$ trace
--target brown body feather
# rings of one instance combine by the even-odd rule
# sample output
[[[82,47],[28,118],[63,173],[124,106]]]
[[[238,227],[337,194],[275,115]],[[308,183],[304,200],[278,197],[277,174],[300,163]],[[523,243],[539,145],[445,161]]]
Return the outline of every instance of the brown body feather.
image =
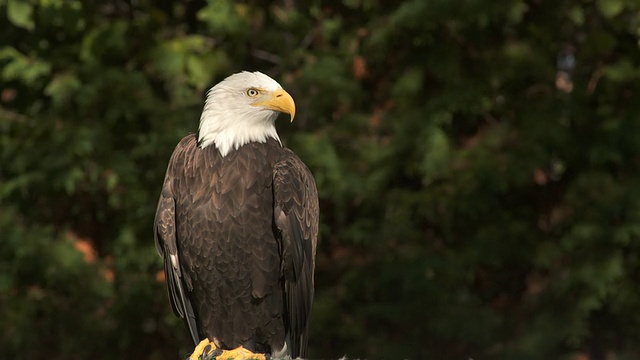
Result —
[[[185,320],[195,343],[204,338],[216,339],[225,350],[243,346],[254,351],[268,353],[279,351],[287,340],[288,353],[293,357],[306,356],[309,319],[314,292],[315,253],[318,227],[318,200],[315,182],[309,170],[295,154],[271,138],[265,143],[251,142],[222,157],[214,146],[199,148],[195,135],[191,134],[182,139],[171,156],[157,210],[155,224],[156,246],[164,259],[167,282],[173,311]]]

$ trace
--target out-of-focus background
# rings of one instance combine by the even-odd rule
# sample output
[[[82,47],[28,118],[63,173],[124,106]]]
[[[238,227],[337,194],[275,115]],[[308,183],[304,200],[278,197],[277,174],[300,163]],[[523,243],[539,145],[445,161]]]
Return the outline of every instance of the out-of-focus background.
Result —
[[[183,135],[196,130],[206,90],[229,74],[245,69],[263,71],[278,80],[297,100],[296,122],[277,121],[282,139],[313,169],[319,188],[322,213],[310,358],[429,359],[639,359],[640,351],[640,2],[619,0],[415,0],[394,2],[381,0],[299,1],[0,0],[0,359],[179,359],[192,347],[180,320],[173,315],[167,298],[160,260],[153,245],[152,222],[160,187],[171,151]]]

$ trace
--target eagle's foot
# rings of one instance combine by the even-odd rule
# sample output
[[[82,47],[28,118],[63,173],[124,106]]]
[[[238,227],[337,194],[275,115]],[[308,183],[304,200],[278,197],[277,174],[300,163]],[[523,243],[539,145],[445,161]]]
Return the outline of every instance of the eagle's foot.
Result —
[[[210,342],[208,338],[203,339],[195,348],[193,352],[186,360],[191,360],[208,359],[215,358],[215,356],[219,354],[217,346],[212,342]]]
[[[269,360],[264,354],[258,353],[254,353],[247,349],[243,347],[239,347],[232,350],[225,350],[219,355],[214,359],[219,360]]]

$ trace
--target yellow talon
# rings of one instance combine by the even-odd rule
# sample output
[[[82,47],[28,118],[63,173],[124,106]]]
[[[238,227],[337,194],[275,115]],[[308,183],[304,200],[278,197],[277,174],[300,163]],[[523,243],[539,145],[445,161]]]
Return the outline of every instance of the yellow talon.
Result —
[[[209,353],[214,350],[218,348],[217,347],[214,342],[210,342],[208,338],[206,338],[200,342],[195,348],[193,352],[189,357],[189,360],[198,360],[202,356],[204,351],[206,347],[210,345],[211,349]]]
[[[248,359],[257,360],[266,360],[265,354],[254,353],[247,349],[243,347],[239,347],[232,350],[224,350],[223,353],[217,356],[215,360],[250,360]]]

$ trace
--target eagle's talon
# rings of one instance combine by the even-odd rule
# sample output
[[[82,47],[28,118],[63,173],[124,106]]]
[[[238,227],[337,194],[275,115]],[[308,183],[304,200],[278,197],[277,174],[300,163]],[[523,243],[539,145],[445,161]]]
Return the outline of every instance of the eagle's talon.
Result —
[[[266,360],[267,358],[265,354],[259,353],[255,353],[241,346],[235,349],[231,350],[225,350],[215,359],[218,360],[250,360],[248,359],[257,360]]]
[[[207,338],[203,340],[195,347],[195,348],[193,352],[188,358],[190,360],[200,360],[204,359],[207,354],[208,351],[211,351],[211,349],[217,349],[217,347],[214,343],[210,342],[208,338]]]
[[[205,346],[202,352],[203,357],[204,355],[208,355],[212,350],[211,344],[209,344]]]
[[[203,359],[206,360],[216,360],[218,356],[222,354],[223,352],[223,350],[218,348],[211,350],[208,354],[207,352],[206,357],[204,353],[203,354]]]

